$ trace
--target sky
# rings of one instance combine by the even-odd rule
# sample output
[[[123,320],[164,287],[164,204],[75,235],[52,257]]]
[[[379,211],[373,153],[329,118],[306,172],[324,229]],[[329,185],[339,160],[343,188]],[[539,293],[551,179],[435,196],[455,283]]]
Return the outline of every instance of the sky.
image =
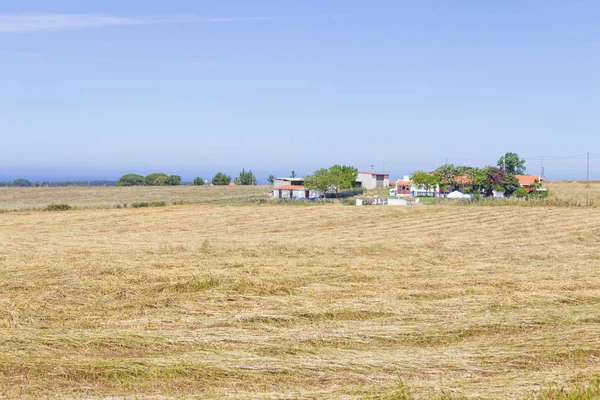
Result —
[[[145,173],[160,171],[190,179],[198,175],[208,179],[219,170],[235,176],[242,168],[253,169],[260,181],[270,174],[287,175],[294,169],[301,176],[334,164],[352,165],[361,170],[385,171],[395,178],[420,170],[431,170],[446,162],[479,166],[493,164],[508,150],[528,159],[528,172],[539,174],[543,163],[548,179],[585,179],[587,152],[591,152],[591,178],[600,179],[600,32],[598,1],[541,0],[488,2],[476,0],[403,1],[399,0],[239,0],[235,1],[171,0],[19,0],[0,4],[0,181],[18,177],[63,179],[114,178],[128,172]]]

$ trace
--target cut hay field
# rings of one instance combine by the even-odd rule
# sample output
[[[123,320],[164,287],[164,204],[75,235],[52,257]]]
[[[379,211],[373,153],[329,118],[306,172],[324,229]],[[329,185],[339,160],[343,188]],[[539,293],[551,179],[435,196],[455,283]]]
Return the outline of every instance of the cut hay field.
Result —
[[[138,187],[44,187],[14,188],[10,187],[0,188],[0,210],[21,210],[42,208],[49,204],[67,204],[73,207],[87,208],[102,207],[129,206],[133,203],[148,202],[164,202],[171,204],[176,202],[191,203],[202,203],[221,202],[245,200],[257,198],[265,198],[267,193],[271,190],[271,186],[165,186],[161,187],[153,186],[140,186]]]
[[[200,204],[142,209],[82,209],[63,212],[22,211],[0,214],[0,398],[140,398],[319,398],[394,399],[417,398],[527,398],[556,399],[576,389],[572,398],[595,398],[600,392],[594,380],[600,373],[600,213],[595,208],[454,207],[450,206],[405,208],[326,205],[308,207]]]

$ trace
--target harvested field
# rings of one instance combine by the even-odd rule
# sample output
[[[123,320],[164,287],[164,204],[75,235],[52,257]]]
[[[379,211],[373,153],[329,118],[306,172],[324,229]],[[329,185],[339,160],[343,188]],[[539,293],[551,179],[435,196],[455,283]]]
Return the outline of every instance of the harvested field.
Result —
[[[170,204],[177,202],[192,203],[229,202],[259,198],[263,199],[270,190],[271,186],[161,186],[140,186],[138,187],[58,187],[0,188],[0,210],[17,210],[40,209],[50,204],[67,204],[74,207],[103,207],[130,206],[134,203],[147,202],[163,202]]]
[[[205,204],[141,209],[93,209],[58,212],[19,212],[0,214],[0,394],[10,398],[105,398],[109,396],[152,398],[367,398],[391,399],[465,396],[487,398],[560,398],[560,388],[591,385],[600,370],[600,214],[595,208],[452,207],[349,207],[334,205],[291,207],[270,204],[231,206]]]

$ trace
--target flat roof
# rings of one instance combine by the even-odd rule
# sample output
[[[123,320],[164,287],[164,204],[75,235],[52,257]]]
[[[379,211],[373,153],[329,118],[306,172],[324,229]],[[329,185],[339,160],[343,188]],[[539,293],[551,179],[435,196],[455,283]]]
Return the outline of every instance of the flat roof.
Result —
[[[358,174],[365,174],[379,176],[388,176],[389,178],[389,174],[382,173],[368,172],[358,172]]]

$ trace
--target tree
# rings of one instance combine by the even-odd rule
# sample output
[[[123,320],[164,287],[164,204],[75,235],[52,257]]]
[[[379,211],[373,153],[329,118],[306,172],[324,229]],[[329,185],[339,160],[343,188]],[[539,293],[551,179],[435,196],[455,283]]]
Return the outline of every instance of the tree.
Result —
[[[165,185],[168,177],[165,173],[152,173],[143,178],[143,185],[146,186],[160,186]]]
[[[296,177],[296,173],[293,169],[291,172],[291,177],[294,178]]]
[[[144,178],[143,176],[136,174],[126,174],[122,176],[121,176],[117,184],[117,186],[140,186],[143,184]]]
[[[32,186],[32,185],[31,181],[24,179],[17,179],[13,181],[12,185],[18,187],[28,187]]]
[[[180,185],[181,181],[181,176],[175,175],[171,175],[166,178],[165,185],[172,186],[176,186]]]
[[[324,193],[331,188],[331,182],[329,172],[327,168],[321,168],[313,173],[312,175],[306,177],[304,182],[304,186],[309,189],[314,189]]]
[[[193,182],[193,185],[199,186],[203,186],[205,183],[204,179],[200,177],[196,177]]]
[[[518,180],[514,175],[507,172],[500,168],[489,166],[479,171],[476,181],[477,181],[479,187],[485,191],[487,196],[491,196],[494,190],[497,191],[501,191],[508,195],[509,195],[516,191],[520,186]]]
[[[423,171],[418,171],[412,174],[411,179],[414,185],[421,187],[427,192],[437,189],[435,188],[441,183],[440,178],[433,174],[427,173]]]
[[[329,190],[333,190],[337,193],[341,190],[351,189],[355,184],[358,173],[357,169],[351,166],[339,165],[334,165],[328,169],[322,168],[318,170],[313,174],[307,177],[304,182],[304,186],[309,189],[316,189],[324,193]]]
[[[229,176],[221,172],[217,172],[214,176],[212,180],[212,184],[215,185],[228,185],[231,181],[231,176]]]
[[[235,180],[236,185],[256,185],[256,180],[255,176],[250,169],[247,173],[244,168],[236,179]]]
[[[274,182],[276,178],[275,176],[271,174],[267,179],[267,180],[270,184],[274,184]]]
[[[514,175],[521,175],[525,173],[526,169],[525,165],[526,161],[522,159],[515,153],[511,152],[507,152],[505,155],[498,160],[497,166],[504,169],[504,165],[507,173]]]

